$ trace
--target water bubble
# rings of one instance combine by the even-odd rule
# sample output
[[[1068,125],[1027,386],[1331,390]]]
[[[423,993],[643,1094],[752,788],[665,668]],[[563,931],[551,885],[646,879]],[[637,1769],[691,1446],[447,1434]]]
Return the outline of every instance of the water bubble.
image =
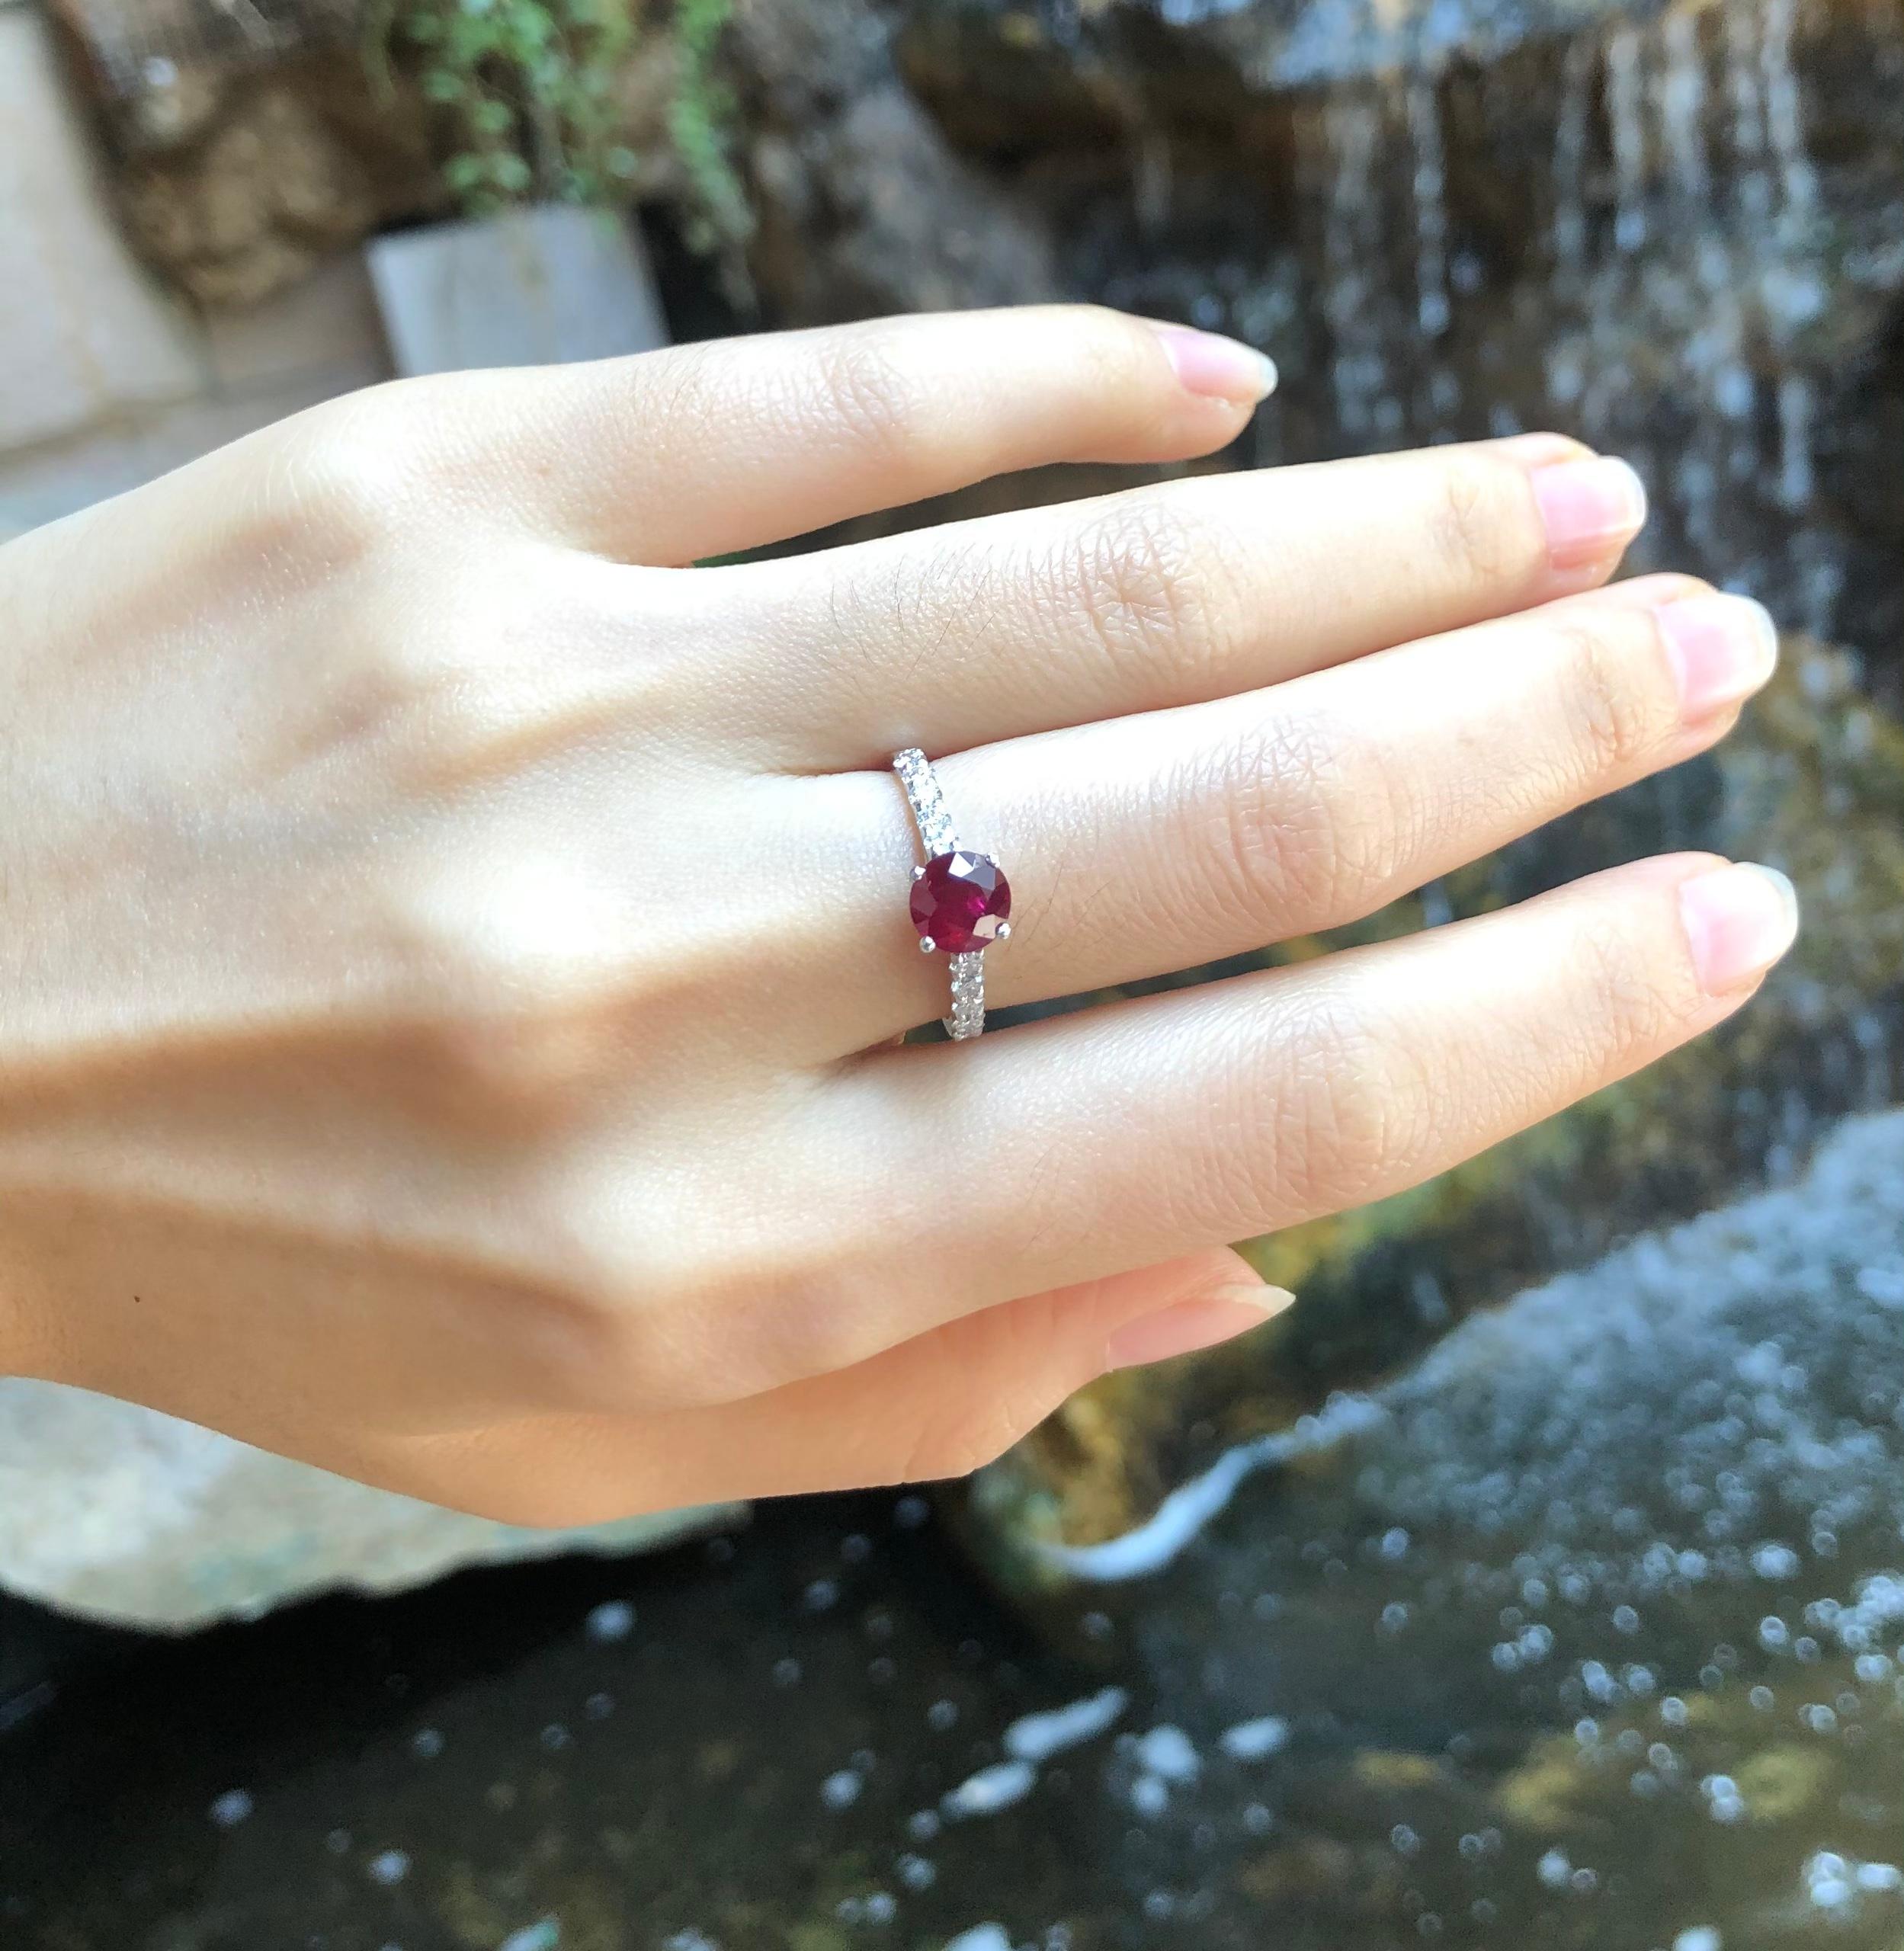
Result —
[[[560,1942],[560,1928],[556,1919],[550,1916],[516,1931],[503,1940],[498,1951],[555,1951]],[[713,1951],[707,1941],[697,1933],[682,1932],[668,1940],[668,1951]]]
[[[941,1807],[947,1815],[960,1818],[989,1815],[1022,1800],[1036,1784],[1036,1771],[1029,1763],[1009,1760],[981,1770],[966,1779],[941,1799]]]
[[[234,1789],[219,1795],[211,1803],[208,1812],[211,1821],[221,1828],[232,1828],[244,1821],[253,1813],[255,1805],[252,1795],[243,1789]]]
[[[626,1639],[633,1629],[636,1616],[634,1607],[625,1601],[616,1600],[600,1603],[588,1613],[585,1623],[588,1636],[600,1642],[610,1643]]]
[[[1136,1739],[1136,1751],[1143,1767],[1168,1783],[1186,1783],[1196,1779],[1200,1771],[1200,1760],[1194,1746],[1181,1728],[1165,1722],[1152,1728]]]
[[[1262,1760],[1280,1751],[1287,1743],[1290,1735],[1290,1724],[1284,1718],[1271,1716],[1237,1724],[1224,1732],[1219,1738],[1219,1747],[1233,1759],[1247,1762]]]

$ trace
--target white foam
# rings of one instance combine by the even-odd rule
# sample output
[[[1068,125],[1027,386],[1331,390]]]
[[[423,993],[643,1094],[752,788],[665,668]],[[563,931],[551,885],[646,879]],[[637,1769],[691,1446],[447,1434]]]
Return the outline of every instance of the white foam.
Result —
[[[1123,1712],[1128,1698],[1122,1688],[1108,1686],[1098,1693],[1058,1708],[1027,1715],[1013,1722],[1005,1731],[1003,1742],[1008,1756],[1035,1765],[1098,1736],[1113,1725]]]

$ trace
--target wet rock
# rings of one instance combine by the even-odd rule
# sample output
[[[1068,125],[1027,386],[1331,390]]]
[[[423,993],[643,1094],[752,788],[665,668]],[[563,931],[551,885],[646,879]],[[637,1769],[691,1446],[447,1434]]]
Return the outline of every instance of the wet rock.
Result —
[[[1568,37],[1657,14],[1658,0],[1479,0],[1457,6],[1370,0],[1107,0],[1063,9],[1037,9],[1016,0],[909,0],[899,42],[908,75],[965,139],[1007,153],[1050,142],[1055,130],[1111,133],[1162,114],[1207,122],[1245,117],[1268,97],[1409,71],[1434,72],[1451,63],[1491,62],[1525,43]]]
[[[200,302],[211,306],[252,304],[296,281],[329,255],[366,235],[388,211],[392,186],[381,185],[357,147],[341,139],[306,98],[280,83],[251,90],[218,114],[216,130],[183,152],[147,159],[124,182],[124,206],[131,234],[143,253]],[[414,178],[395,194],[398,207],[428,207],[435,199],[419,157]]]
[[[1716,754],[1586,810],[1328,940],[1297,942],[1266,959],[1293,959],[1515,902],[1577,875],[1650,851],[1697,847],[1782,866],[1800,886],[1806,921],[1797,950],[1749,1009],[1713,1036],[1413,1193],[1250,1244],[1245,1250],[1271,1280],[1297,1292],[1300,1305],[1242,1343],[1156,1370],[1123,1371],[1088,1389],[979,1482],[971,1505],[981,1536],[1007,1540],[1024,1530],[1086,1541],[1124,1532],[1226,1444],[1284,1428],[1338,1388],[1364,1386],[1398,1370],[1463,1317],[1556,1268],[1581,1264],[1642,1225],[1722,1203],[1735,1186],[1791,1174],[1816,1130],[1836,1113],[1895,1100],[1904,1048],[1904,729],[1858,696],[1852,659],[1801,639],[1788,639],[1776,683]]]
[[[881,312],[1021,303],[1060,294],[1050,236],[1005,187],[960,157],[896,71],[885,11],[870,0],[787,0],[737,15],[726,54],[739,90],[746,164],[757,229],[748,251],[752,277],[770,317],[789,323],[826,322]]]
[[[441,209],[444,199],[434,175],[422,104],[400,81],[381,85],[367,65],[354,10],[319,0],[272,11],[274,18],[189,1],[162,13],[115,0],[59,0],[53,10],[73,53],[72,68],[98,120],[130,233],[139,251],[190,296],[209,306],[251,304],[297,280],[322,260],[383,222]]]

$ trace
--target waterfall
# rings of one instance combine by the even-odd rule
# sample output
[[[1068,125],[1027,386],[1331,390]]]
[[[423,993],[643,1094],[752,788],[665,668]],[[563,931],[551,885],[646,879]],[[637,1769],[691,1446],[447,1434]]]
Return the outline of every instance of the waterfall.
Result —
[[[1561,50],[1558,92],[1545,208],[1534,248],[1548,259],[1546,292],[1506,321],[1490,290],[1488,314],[1464,313],[1463,213],[1447,180],[1445,76],[1428,65],[1390,83],[1332,91],[1310,117],[1322,287],[1316,307],[1329,335],[1331,384],[1342,444],[1349,449],[1473,435],[1515,424],[1530,403],[1518,396],[1477,396],[1476,346],[1487,349],[1479,370],[1538,373],[1550,423],[1630,458],[1652,487],[1659,517],[1635,563],[1684,562],[1723,584],[1773,596],[1790,621],[1830,635],[1842,573],[1827,530],[1803,519],[1817,497],[1815,434],[1820,386],[1806,344],[1826,292],[1819,184],[1793,53],[1798,0],[1676,0],[1656,20],[1618,22]],[[1505,88],[1482,98],[1481,117],[1506,155],[1524,146],[1524,101]]]
[[[1322,116],[1329,170],[1322,255],[1325,280],[1322,309],[1334,341],[1332,376],[1338,422],[1354,446],[1367,446],[1371,435],[1392,437],[1401,431],[1401,415],[1392,387],[1392,366],[1380,282],[1386,258],[1382,205],[1384,120],[1380,98],[1360,91],[1330,98]]]
[[[1422,420],[1431,439],[1452,438],[1460,399],[1459,381],[1438,348],[1451,322],[1445,148],[1441,123],[1438,75],[1430,72],[1411,77],[1406,89],[1405,113],[1411,153],[1410,184],[1414,215],[1416,320],[1428,351]]]

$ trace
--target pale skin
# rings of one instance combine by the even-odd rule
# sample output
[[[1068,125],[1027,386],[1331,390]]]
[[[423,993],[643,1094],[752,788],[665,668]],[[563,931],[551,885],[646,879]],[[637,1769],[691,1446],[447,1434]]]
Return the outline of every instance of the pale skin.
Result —
[[[987,957],[992,1005],[1100,988],[1348,921],[1577,805],[1712,745],[1771,668],[1763,612],[1681,575],[1607,583],[1644,515],[1630,473],[1558,436],[1197,479],[762,562],[689,566],[1009,470],[1065,459],[1159,463],[1214,450],[1242,428],[1267,379],[1246,351],[1091,309],[1046,308],[739,341],[597,366],[410,382],[322,408],[0,552],[5,924],[0,940],[0,1370],[107,1390],[358,1478],[519,1523],[563,1524],[713,1499],[948,1475],[979,1466],[1098,1373],[1226,1339],[1287,1302],[1225,1245],[1412,1185],[1659,1056],[1743,1004],[1792,938],[1796,911],[1778,877],[1700,855],[1640,862],[1501,914],[1380,947],[935,1046],[894,1041],[945,1008],[945,961],[920,954],[906,910],[917,842],[889,759],[915,744],[932,754],[961,832],[1012,876],[1015,934]]]

